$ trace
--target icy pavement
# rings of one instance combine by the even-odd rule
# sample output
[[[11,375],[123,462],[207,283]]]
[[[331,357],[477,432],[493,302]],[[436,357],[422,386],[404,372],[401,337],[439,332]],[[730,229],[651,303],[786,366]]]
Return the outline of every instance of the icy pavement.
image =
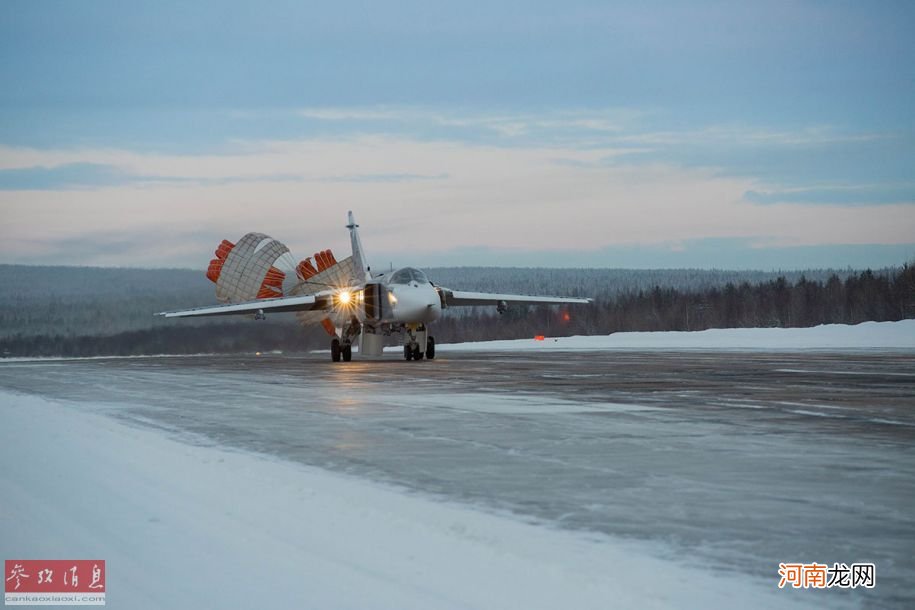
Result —
[[[418,492],[420,496],[478,508],[554,531],[568,530],[646,545],[678,566],[694,565],[744,584],[739,605],[772,606],[769,587],[776,590],[778,604],[794,600],[820,605],[911,607],[915,599],[910,586],[915,538],[915,353],[714,353],[567,352],[510,354],[445,354],[434,362],[406,363],[397,359],[332,365],[319,355],[307,358],[263,357],[170,358],[8,363],[0,365],[0,388],[70,402],[75,413],[105,414],[135,425],[160,428],[185,441],[249,450]],[[777,591],[778,562],[876,562],[878,587],[873,590]],[[698,605],[676,595],[676,576],[658,576],[666,604],[651,596],[645,600],[675,607]]]

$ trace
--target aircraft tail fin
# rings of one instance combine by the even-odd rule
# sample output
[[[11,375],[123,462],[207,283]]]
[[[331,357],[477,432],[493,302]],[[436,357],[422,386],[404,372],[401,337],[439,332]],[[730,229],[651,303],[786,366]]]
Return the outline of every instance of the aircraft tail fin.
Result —
[[[355,223],[353,212],[349,210],[348,215],[348,222],[347,227],[350,231],[352,250],[353,271],[354,279],[360,282],[371,280],[371,273],[363,252],[361,241],[358,231],[358,224]]]

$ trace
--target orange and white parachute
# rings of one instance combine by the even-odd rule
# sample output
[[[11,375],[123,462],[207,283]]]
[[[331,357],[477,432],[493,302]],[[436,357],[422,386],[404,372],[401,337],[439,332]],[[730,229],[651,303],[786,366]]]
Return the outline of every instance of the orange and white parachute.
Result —
[[[277,240],[260,233],[247,233],[236,244],[224,239],[215,251],[216,258],[211,260],[206,274],[209,279],[216,283],[216,297],[222,302],[234,302],[283,296],[283,284],[287,274],[281,268],[294,269],[295,262],[286,246]]]
[[[224,239],[215,250],[215,257],[210,263],[205,276],[216,284],[216,296],[219,301],[229,303],[286,296],[308,295],[330,288],[349,286],[352,282],[354,265],[351,257],[338,262],[330,249],[313,254],[314,265],[310,256],[297,264],[286,246],[273,238],[261,233],[247,233],[236,244]],[[333,324],[323,312],[297,312],[297,317],[303,325],[321,322],[330,335],[335,332]],[[284,283],[290,283],[288,289],[284,291]]]

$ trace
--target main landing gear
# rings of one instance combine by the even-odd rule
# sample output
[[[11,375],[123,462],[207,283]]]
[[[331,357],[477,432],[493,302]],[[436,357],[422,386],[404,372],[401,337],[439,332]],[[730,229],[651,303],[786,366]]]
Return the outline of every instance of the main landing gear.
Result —
[[[334,338],[331,343],[331,357],[333,362],[340,362],[341,360],[345,362],[350,362],[352,358],[352,346],[350,342],[341,343],[340,339]]]
[[[334,337],[331,342],[331,358],[333,362],[350,362],[352,358],[352,342],[358,336],[362,329],[358,320],[354,316],[353,319],[345,324],[342,329],[341,337]]]

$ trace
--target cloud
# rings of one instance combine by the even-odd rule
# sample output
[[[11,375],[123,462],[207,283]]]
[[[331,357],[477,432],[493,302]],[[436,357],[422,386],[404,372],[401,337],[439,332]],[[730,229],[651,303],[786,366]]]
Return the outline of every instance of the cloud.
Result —
[[[676,130],[656,128],[657,116],[623,109],[506,113],[476,113],[404,107],[307,109],[297,119],[338,126],[337,132],[287,139],[240,139],[196,153],[173,154],[112,147],[44,149],[0,146],[0,261],[60,257],[62,243],[75,264],[204,264],[218,238],[236,239],[251,229],[272,234],[302,256],[325,247],[349,248],[340,224],[350,208],[366,229],[365,241],[370,252],[453,252],[457,263],[475,258],[463,252],[487,252],[491,263],[572,251],[606,261],[605,253],[642,252],[649,260],[652,247],[670,253],[670,244],[725,243],[716,240],[739,240],[763,249],[824,248],[840,244],[897,247],[911,243],[915,230],[910,181],[818,181],[797,184],[790,174],[768,169],[767,162],[798,167],[829,151],[849,160],[848,150],[865,151],[901,141],[876,134],[846,132],[828,127],[772,130],[753,126],[722,125]],[[148,235],[155,235],[156,248],[147,247]]]
[[[240,176],[202,177],[138,174],[128,172],[116,166],[94,163],[69,163],[51,167],[41,166],[0,170],[0,191],[26,191],[30,190],[49,191],[88,190],[127,186],[147,187],[173,185],[217,186],[253,182],[302,182],[306,181],[368,183],[389,183],[448,179],[448,174],[382,173],[348,174],[325,176],[316,176],[304,174],[271,174]]]
[[[164,240],[162,229],[152,226],[146,231],[115,229],[96,230],[89,228],[77,234],[42,236],[11,236],[3,258],[7,262],[25,264],[79,265],[150,267],[187,267],[204,269],[213,252],[223,235],[204,227],[197,227],[192,230],[170,227]]]
[[[906,204],[915,205],[915,184],[893,185],[881,185],[844,186],[763,191],[749,190],[744,195],[744,199],[751,203],[767,205],[777,203],[824,204],[837,205],[855,205]]]
[[[705,124],[682,121],[658,109],[621,107],[512,111],[406,106],[327,106],[292,111],[288,109],[216,112],[205,115],[138,114],[130,124],[143,123],[169,141],[187,142],[190,133],[222,134],[220,139],[173,147],[133,143],[119,147],[93,149],[91,158],[83,155],[88,137],[47,150],[0,146],[0,171],[87,162],[114,166],[121,172],[153,180],[168,178],[204,181],[212,176],[173,165],[166,171],[151,167],[156,157],[188,159],[186,166],[200,168],[203,158],[224,177],[225,158],[257,153],[276,142],[355,142],[405,140],[459,144],[474,147],[604,151],[604,158],[590,163],[644,165],[658,164],[705,169],[764,182],[768,192],[835,184],[858,186],[911,181],[911,167],[915,159],[915,134],[900,130],[857,130],[827,125],[793,126],[732,123]],[[233,175],[242,180],[275,179],[291,176],[314,176],[311,166],[239,167]],[[320,173],[320,177],[344,176],[356,173],[343,166]],[[89,183],[125,178],[109,174],[85,181]],[[112,140],[119,141],[131,130],[125,125]],[[396,173],[420,175],[414,169],[404,168]],[[561,162],[581,163],[564,156]],[[283,166],[285,158],[274,159]]]
[[[582,252],[714,239],[742,239],[769,248],[855,244],[909,244],[915,234],[915,216],[910,205],[881,203],[863,208],[832,204],[782,203],[757,204],[747,200],[746,193],[774,191],[753,178],[727,175],[710,168],[690,168],[668,163],[628,163],[614,147],[501,146],[374,135],[361,137],[241,143],[228,151],[199,155],[142,154],[127,150],[105,149],[64,150],[0,149],[0,167],[75,167],[106,178],[118,167],[121,176],[104,188],[0,191],[0,260],[8,261],[59,253],[52,244],[75,243],[92,235],[124,236],[95,259],[84,253],[68,259],[72,263],[138,264],[167,259],[158,252],[198,252],[205,263],[216,235],[232,239],[253,230],[272,234],[303,256],[326,246],[346,251],[349,245],[342,226],[346,210],[353,209],[365,230],[364,240],[369,252],[437,252],[469,247],[519,252],[576,250]],[[158,249],[131,247],[132,237],[154,235]]]
[[[363,135],[367,132],[389,133],[411,127],[418,127],[424,130],[434,125],[466,129],[465,136],[474,140],[474,131],[483,128],[493,136],[508,139],[524,136],[548,142],[560,137],[579,138],[586,136],[600,137],[605,144],[645,146],[748,146],[813,147],[878,140],[898,137],[892,133],[872,131],[851,131],[828,125],[810,125],[793,128],[769,127],[738,122],[709,124],[674,128],[664,128],[666,113],[645,108],[611,107],[532,111],[519,110],[500,112],[467,111],[456,108],[435,109],[430,107],[400,106],[350,107],[307,107],[297,111],[297,115],[309,121],[334,124],[339,128]],[[462,139],[457,129],[452,134]]]
[[[147,186],[170,184],[186,184],[207,185],[230,184],[242,182],[287,181],[301,180],[299,176],[288,174],[276,174],[252,176],[229,176],[214,178],[137,174],[126,171],[117,166],[100,163],[74,162],[49,167],[39,166],[22,168],[0,169],[0,190],[20,191],[25,190],[75,190],[108,188],[128,185]]]
[[[618,142],[627,142],[645,146],[703,146],[776,147],[819,147],[839,144],[874,141],[894,137],[889,134],[870,132],[848,132],[829,126],[806,127],[790,130],[755,126],[739,124],[715,124],[696,129],[660,130],[645,130],[625,133],[614,139]]]
[[[343,121],[348,122],[361,121],[388,121],[393,120],[402,121],[414,118],[419,111],[405,107],[316,107],[312,108],[302,108],[296,112],[303,118],[324,121]]]
[[[39,166],[22,168],[4,169],[0,170],[0,190],[53,190],[105,186],[123,184],[127,181],[126,175],[117,168],[107,164],[83,162],[81,163],[71,163],[49,167]]]
[[[462,111],[458,109],[436,109],[406,106],[383,106],[379,107],[321,107],[300,109],[297,114],[306,120],[338,124],[363,133],[366,129],[402,131],[406,128],[427,130],[431,127],[445,128],[453,136],[462,136],[478,139],[488,134],[492,138],[503,141],[526,137],[550,141],[563,134],[567,136],[588,133],[596,134],[621,132],[632,125],[633,121],[644,115],[645,111],[623,108],[592,109],[531,112],[519,111],[496,113]]]
[[[318,180],[326,182],[378,183],[413,182],[413,181],[444,180],[449,178],[449,174],[445,173],[440,173],[436,175],[431,175],[404,173],[378,173],[374,174],[353,174],[320,178]]]
[[[901,202],[869,187],[911,181],[911,167],[915,160],[915,134],[904,130],[864,130],[824,124],[784,126],[738,122],[703,124],[678,121],[672,115],[656,109],[604,108],[503,112],[482,112],[402,106],[387,106],[378,108],[327,107],[303,111],[312,127],[326,137],[331,133],[344,138],[397,137],[431,141],[446,141],[506,148],[549,148],[605,151],[605,158],[588,163],[644,165],[658,164],[709,169],[725,175],[754,179],[767,185],[767,191],[812,190],[835,184],[857,190],[862,198],[872,191],[876,199],[854,201],[836,191],[833,202],[845,205]],[[759,189],[746,200],[757,202],[770,199]],[[778,201],[801,203],[814,202],[793,195]],[[557,158],[557,162],[580,166],[581,159]]]
[[[418,251],[403,250],[375,253],[380,261],[390,261],[395,266],[420,264],[426,267],[449,266],[490,266],[494,264],[510,267],[597,267],[654,269],[661,268],[713,268],[774,270],[785,269],[826,268],[842,269],[850,267],[875,269],[915,261],[915,243],[893,245],[873,244],[837,244],[810,246],[763,247],[748,238],[711,238],[705,239],[637,245],[613,246],[591,250],[567,249],[560,250],[504,249],[487,247],[461,248],[445,251]],[[434,273],[429,276],[435,280]]]

